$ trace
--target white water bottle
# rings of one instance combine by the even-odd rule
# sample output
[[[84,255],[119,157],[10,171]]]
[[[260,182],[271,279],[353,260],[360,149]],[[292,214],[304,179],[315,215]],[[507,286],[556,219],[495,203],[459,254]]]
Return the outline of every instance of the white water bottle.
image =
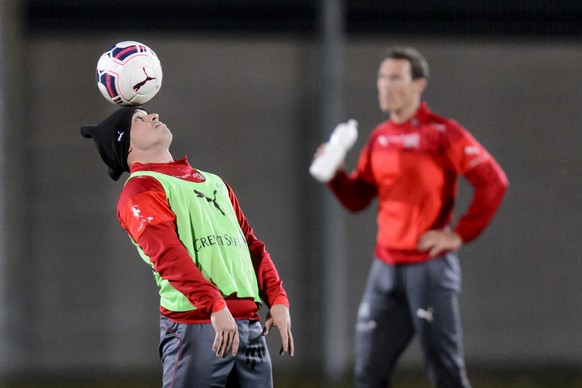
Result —
[[[358,122],[352,119],[344,123],[339,124],[334,130],[328,142],[324,144],[323,153],[314,160],[309,169],[311,175],[319,181],[325,183],[329,182],[334,175],[340,165],[344,160],[347,153],[353,146],[357,140],[358,134],[357,128]]]

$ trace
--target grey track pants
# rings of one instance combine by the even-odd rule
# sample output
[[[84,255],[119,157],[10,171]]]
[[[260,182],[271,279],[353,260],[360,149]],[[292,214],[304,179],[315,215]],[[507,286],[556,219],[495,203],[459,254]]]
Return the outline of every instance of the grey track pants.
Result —
[[[460,291],[461,275],[457,256],[451,252],[443,256],[420,264],[404,265],[389,265],[377,259],[372,264],[364,294],[359,308],[356,329],[356,364],[355,368],[356,384],[358,388],[389,388],[390,379],[399,357],[410,342],[414,335],[418,334],[430,378],[438,388],[466,388],[470,387],[465,370],[462,341],[462,333],[458,303],[458,295]]]
[[[161,315],[160,322],[160,356],[162,360],[163,372],[163,388],[244,388],[273,387],[272,368],[270,357],[260,322],[256,321],[241,320],[237,321],[240,342],[238,352],[234,358],[231,354],[224,358],[218,358],[212,350],[215,332],[211,324],[183,324],[174,322]]]

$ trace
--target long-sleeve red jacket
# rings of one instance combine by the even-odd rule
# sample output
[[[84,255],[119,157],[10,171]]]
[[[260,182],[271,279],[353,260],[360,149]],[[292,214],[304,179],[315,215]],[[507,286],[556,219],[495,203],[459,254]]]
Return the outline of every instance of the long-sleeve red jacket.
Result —
[[[156,179],[148,176],[140,176],[129,179],[122,191],[117,206],[117,213],[120,224],[150,259],[153,264],[153,269],[163,278],[169,281],[173,287],[185,295],[196,309],[184,312],[170,311],[160,306],[161,313],[172,320],[183,323],[210,323],[210,313],[226,305],[235,319],[258,319],[258,307],[252,299],[241,299],[234,295],[222,296],[214,284],[207,280],[195,264],[178,237],[175,220],[176,216],[169,206],[164,189]],[[275,304],[290,305],[279,275],[263,242],[257,238],[242,211],[233,190],[227,185],[230,198],[242,231],[246,239],[257,278],[260,296],[269,307]],[[201,182],[205,178],[189,165],[187,158],[170,163],[132,164],[131,172],[146,170],[162,173],[193,182]],[[134,208],[140,209],[139,217],[135,216]]]
[[[351,174],[340,171],[328,185],[344,206],[353,212],[366,208],[374,198],[378,197],[378,211],[377,218],[378,230],[375,252],[377,257],[390,264],[397,264],[421,262],[429,259],[428,252],[420,251],[416,248],[420,236],[428,230],[448,228],[451,224],[456,197],[459,176],[464,176],[474,189],[472,200],[465,214],[460,217],[454,229],[465,243],[475,239],[489,223],[497,210],[508,187],[508,181],[503,171],[494,159],[470,133],[455,121],[436,115],[422,102],[415,116],[403,124],[396,124],[388,119],[375,128],[361,152],[357,166]]]

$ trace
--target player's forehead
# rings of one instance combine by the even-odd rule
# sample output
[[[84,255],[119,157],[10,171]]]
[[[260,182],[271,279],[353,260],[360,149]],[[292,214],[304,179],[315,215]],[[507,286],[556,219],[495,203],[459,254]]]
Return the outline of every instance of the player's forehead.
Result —
[[[388,58],[383,60],[378,70],[378,78],[412,78],[412,70],[410,62],[405,59],[398,59]]]
[[[411,62],[405,59],[395,58],[385,58],[381,63],[379,67],[379,71],[396,71],[407,70],[411,68]]]

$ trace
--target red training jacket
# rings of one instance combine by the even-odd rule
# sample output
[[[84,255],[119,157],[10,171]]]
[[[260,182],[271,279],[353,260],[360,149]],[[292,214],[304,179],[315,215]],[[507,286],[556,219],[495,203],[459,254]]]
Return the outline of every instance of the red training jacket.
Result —
[[[453,120],[436,115],[422,102],[415,116],[405,123],[397,124],[387,120],[374,129],[362,151],[356,168],[349,176],[341,170],[328,185],[344,206],[351,211],[358,211],[368,206],[374,197],[378,197],[376,256],[389,264],[404,264],[421,262],[429,259],[428,252],[419,251],[416,247],[420,236],[428,230],[447,228],[451,223],[457,192],[457,177],[463,175],[474,188],[473,198],[466,212],[459,220],[454,229],[465,243],[475,239],[489,223],[499,206],[508,186],[508,181],[503,171],[491,155],[463,127]]]
[[[163,278],[169,281],[173,287],[185,295],[197,310],[182,312],[171,311],[160,306],[160,310],[163,315],[177,322],[184,323],[209,323],[211,312],[220,310],[226,305],[235,319],[245,319],[258,320],[258,307],[252,299],[239,299],[236,295],[222,296],[216,286],[206,279],[190,257],[186,249],[178,237],[175,221],[175,215],[170,208],[162,185],[153,177],[141,176],[130,179],[123,188],[117,206],[117,213],[120,224],[150,259],[156,272]],[[257,239],[242,211],[233,190],[227,185],[230,198],[249,248],[258,283],[261,298],[269,307],[275,304],[289,305],[288,299],[277,271],[263,242]],[[132,164],[131,171],[155,171],[192,182],[201,182],[205,178],[188,164],[187,158],[170,163]],[[136,204],[141,211],[137,218],[132,210]]]

